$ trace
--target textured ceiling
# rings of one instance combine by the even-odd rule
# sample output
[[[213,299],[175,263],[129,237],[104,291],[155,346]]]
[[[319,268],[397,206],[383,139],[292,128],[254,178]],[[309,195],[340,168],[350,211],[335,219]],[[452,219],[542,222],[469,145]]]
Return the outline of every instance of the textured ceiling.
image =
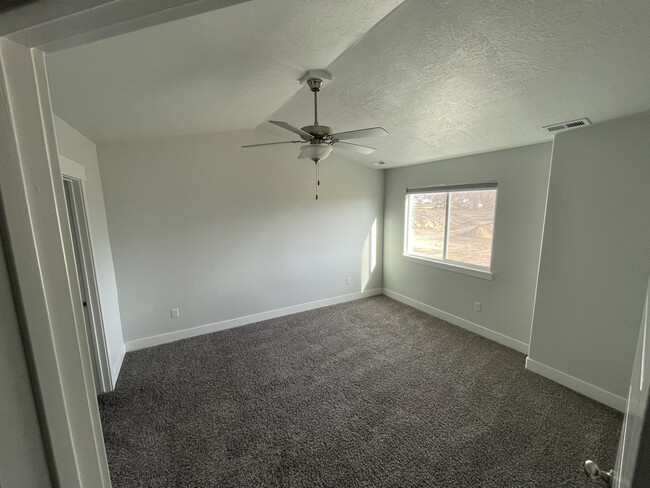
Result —
[[[358,0],[343,2],[331,0],[256,0],[47,55],[48,74],[55,113],[96,142],[255,128],[301,88],[297,80],[307,69],[326,67],[402,1],[400,0]]]
[[[55,112],[96,141],[254,128],[265,129],[254,143],[293,138],[263,120],[278,119],[300,126],[313,122],[311,94],[295,82],[306,68],[327,68],[335,78],[325,86],[319,100],[319,120],[339,131],[379,125],[391,132],[389,137],[357,141],[380,148],[373,156],[348,156],[366,162],[385,160],[389,167],[550,140],[541,126],[587,116],[594,123],[650,109],[650,1],[613,0],[493,0],[407,0],[391,12],[400,1],[319,1],[255,0],[237,6],[50,55],[48,63]]]

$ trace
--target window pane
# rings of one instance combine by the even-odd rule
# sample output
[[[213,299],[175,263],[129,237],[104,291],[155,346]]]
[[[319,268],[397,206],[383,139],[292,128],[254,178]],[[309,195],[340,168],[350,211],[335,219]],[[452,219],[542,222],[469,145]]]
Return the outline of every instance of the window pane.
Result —
[[[447,193],[428,193],[424,194],[409,194],[409,223],[407,241],[407,254],[417,255],[435,259],[443,259]]]
[[[489,267],[490,265],[496,196],[496,190],[486,190],[459,192],[452,192],[450,196],[450,215],[447,259],[483,266]]]

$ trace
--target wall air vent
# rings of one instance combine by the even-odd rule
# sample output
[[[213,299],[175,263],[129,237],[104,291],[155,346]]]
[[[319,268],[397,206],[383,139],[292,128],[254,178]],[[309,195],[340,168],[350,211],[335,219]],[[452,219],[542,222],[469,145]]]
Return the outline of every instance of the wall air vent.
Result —
[[[543,129],[545,129],[549,132],[555,132],[563,130],[571,129],[584,126],[591,125],[590,121],[586,118],[581,118],[583,119],[579,119],[566,122],[553,124],[551,125],[543,126]]]

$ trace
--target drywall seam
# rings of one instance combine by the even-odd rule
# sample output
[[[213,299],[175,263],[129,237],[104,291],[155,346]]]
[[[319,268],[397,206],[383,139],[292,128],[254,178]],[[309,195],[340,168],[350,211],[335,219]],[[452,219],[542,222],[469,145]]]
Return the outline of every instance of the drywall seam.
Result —
[[[428,314],[470,331],[505,346],[527,355],[530,347],[525,343],[470,321],[444,311],[413,299],[395,292],[384,287],[383,294],[385,295]]]
[[[125,342],[125,350],[128,352],[172,342],[183,339],[211,333],[292,314],[324,307],[359,299],[382,294],[382,289],[379,288],[343,295],[268,311],[190,328]]]
[[[593,385],[568,374],[536,361],[528,357],[526,360],[526,369],[533,372],[603,404],[622,412],[626,410],[627,399]]]

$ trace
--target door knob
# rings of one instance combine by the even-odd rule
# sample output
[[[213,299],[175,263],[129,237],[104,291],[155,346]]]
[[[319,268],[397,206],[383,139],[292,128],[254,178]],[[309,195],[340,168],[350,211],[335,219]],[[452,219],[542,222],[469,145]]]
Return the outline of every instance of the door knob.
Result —
[[[584,470],[586,476],[592,480],[600,480],[604,481],[607,485],[611,487],[613,482],[612,471],[601,471],[597,464],[590,460],[586,460],[583,466]]]

